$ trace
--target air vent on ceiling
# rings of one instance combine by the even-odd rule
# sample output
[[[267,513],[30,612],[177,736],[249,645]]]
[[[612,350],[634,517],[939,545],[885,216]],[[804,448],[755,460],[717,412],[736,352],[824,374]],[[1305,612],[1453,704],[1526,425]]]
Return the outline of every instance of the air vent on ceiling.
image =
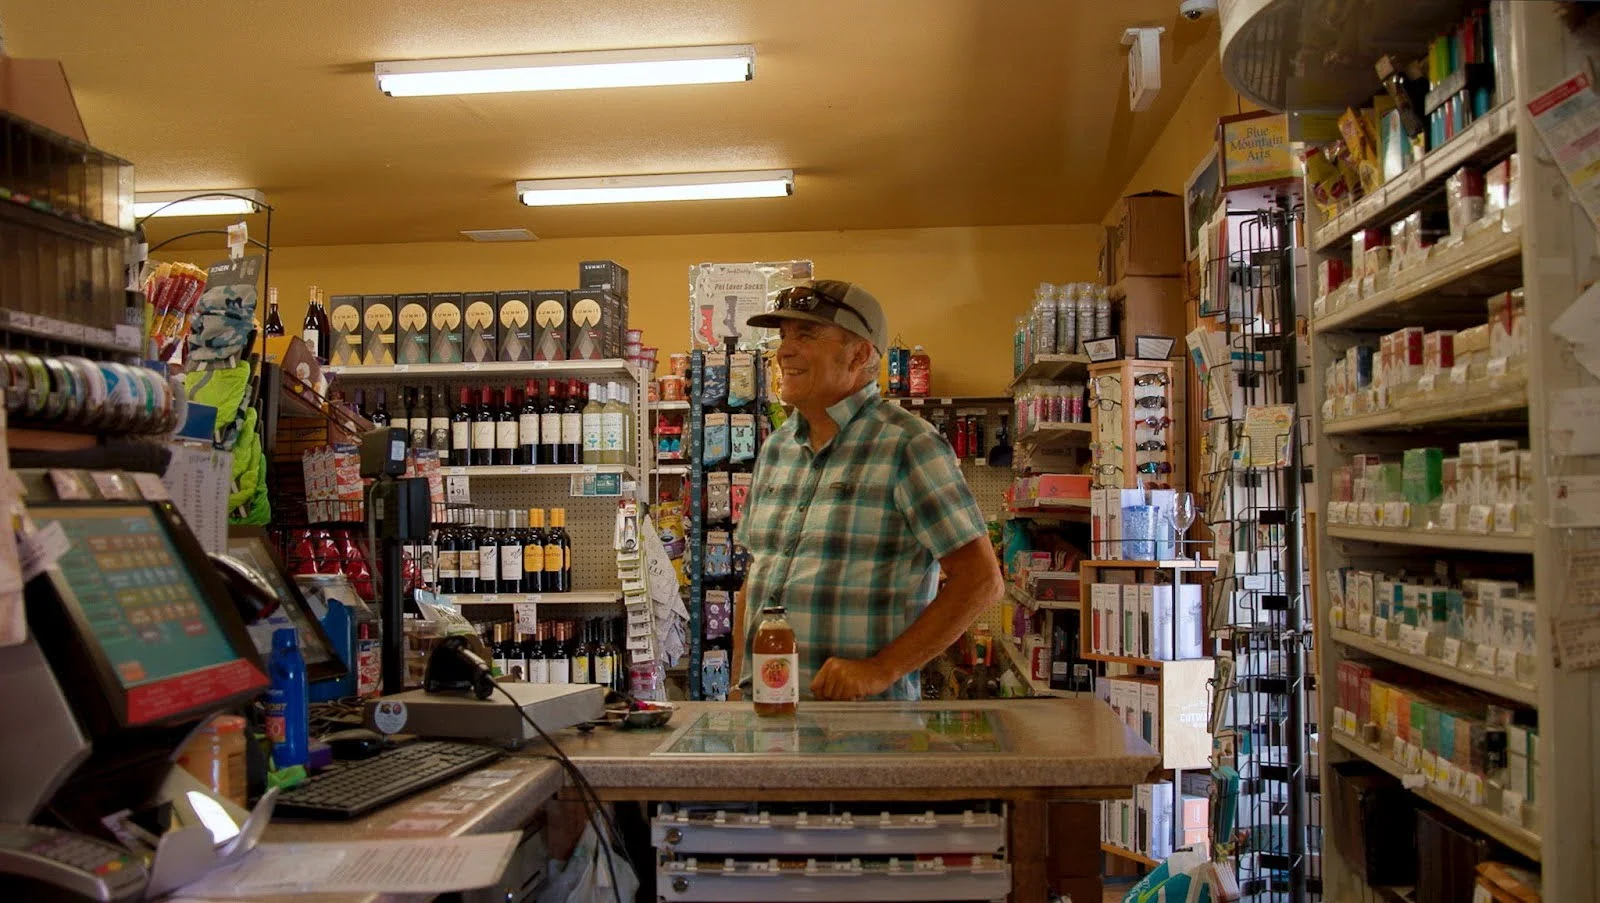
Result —
[[[483,242],[499,242],[532,241],[537,240],[537,236],[527,229],[521,228],[502,229],[462,230],[460,234],[474,241]]]

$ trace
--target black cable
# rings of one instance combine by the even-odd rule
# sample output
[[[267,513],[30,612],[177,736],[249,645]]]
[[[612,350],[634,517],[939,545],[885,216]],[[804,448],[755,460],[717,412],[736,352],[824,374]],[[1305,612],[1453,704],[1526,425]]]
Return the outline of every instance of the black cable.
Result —
[[[600,834],[615,903],[623,903],[615,869],[613,846],[622,852],[623,857],[632,865],[616,825],[585,777],[549,734],[535,722],[513,695],[496,681],[494,686],[505,696],[527,724],[532,727],[553,752],[554,756],[543,756],[556,760],[577,787],[588,809],[589,823]],[[603,825],[596,822],[597,815]]]

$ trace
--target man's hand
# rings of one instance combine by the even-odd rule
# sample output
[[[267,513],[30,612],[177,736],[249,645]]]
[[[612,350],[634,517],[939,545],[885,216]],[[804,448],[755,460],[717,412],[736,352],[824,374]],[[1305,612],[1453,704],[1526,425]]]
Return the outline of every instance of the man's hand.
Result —
[[[818,671],[811,685],[812,695],[819,700],[853,701],[879,695],[889,688],[900,676],[874,658],[864,659],[849,659],[830,657]]]

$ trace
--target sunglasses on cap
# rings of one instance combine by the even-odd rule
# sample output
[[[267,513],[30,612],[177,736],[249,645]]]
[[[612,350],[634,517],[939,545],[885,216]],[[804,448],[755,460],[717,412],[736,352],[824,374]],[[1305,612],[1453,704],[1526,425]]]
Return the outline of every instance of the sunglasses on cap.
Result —
[[[775,310],[790,310],[809,313],[814,312],[820,307],[826,307],[847,312],[854,316],[871,334],[872,326],[859,311],[845,302],[807,286],[795,286],[780,291],[775,297]]]

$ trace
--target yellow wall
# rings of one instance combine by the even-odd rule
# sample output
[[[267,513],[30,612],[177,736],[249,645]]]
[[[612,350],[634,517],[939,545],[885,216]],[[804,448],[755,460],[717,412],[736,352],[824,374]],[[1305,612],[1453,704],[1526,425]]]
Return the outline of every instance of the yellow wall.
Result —
[[[1219,117],[1241,113],[1241,98],[1226,82],[1220,72],[1220,59],[1215,53],[1202,68],[1173,115],[1123,191],[1121,196],[1144,191],[1159,190],[1181,195],[1188,180],[1215,139],[1215,128]],[[1242,103],[1242,112],[1258,109],[1252,103]]]
[[[630,269],[630,325],[645,330],[645,344],[660,347],[662,355],[688,348],[688,267],[694,263],[812,259],[819,277],[854,279],[872,291],[884,306],[892,335],[926,346],[933,362],[935,395],[1000,395],[1011,378],[1014,317],[1026,310],[1038,281],[1079,281],[1095,279],[1098,226],[1021,226],[892,230],[588,238],[502,244],[445,243],[387,244],[278,248],[271,254],[271,282],[279,288],[281,313],[290,334],[297,333],[312,283],[326,294],[557,288],[574,288],[579,260],[612,258]],[[207,255],[172,255],[202,263]]]

